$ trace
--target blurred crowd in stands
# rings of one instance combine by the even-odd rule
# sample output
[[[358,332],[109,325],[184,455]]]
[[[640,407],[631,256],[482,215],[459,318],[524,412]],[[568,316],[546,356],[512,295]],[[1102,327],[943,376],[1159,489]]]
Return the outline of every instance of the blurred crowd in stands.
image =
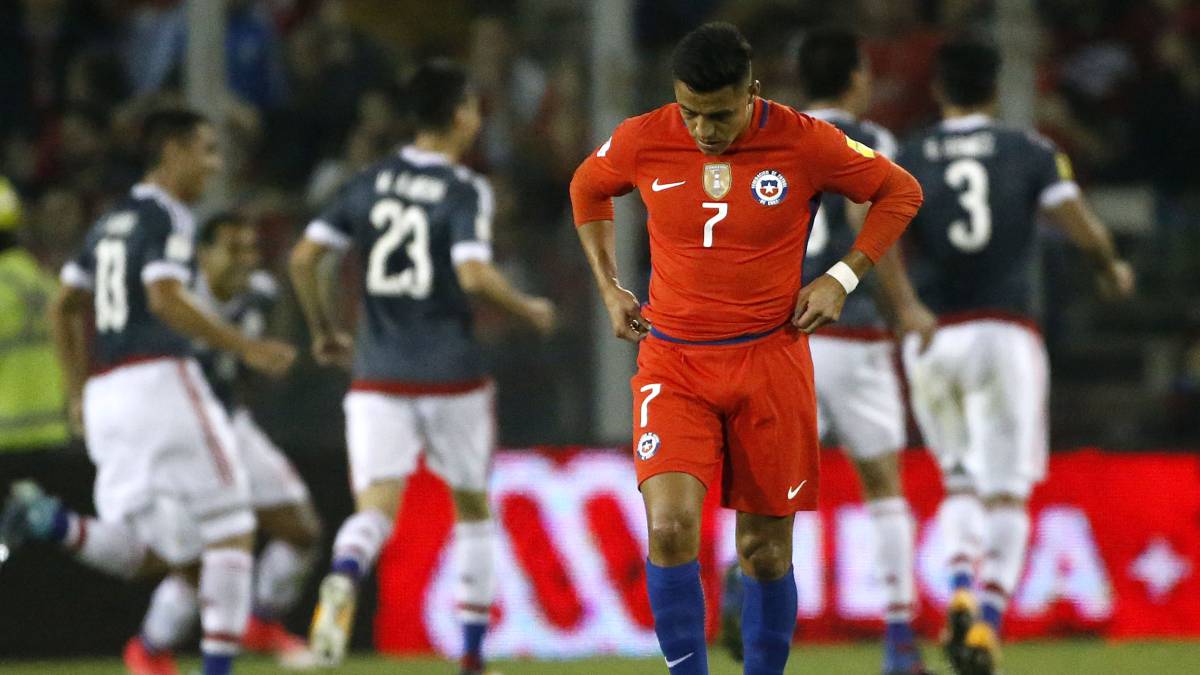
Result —
[[[479,324],[499,381],[502,441],[512,445],[595,442],[588,435],[592,288],[567,215],[567,185],[574,167],[604,131],[589,128],[589,14],[601,0],[226,0],[226,67],[231,97],[218,121],[227,135],[228,199],[263,228],[267,265],[281,274],[284,255],[307,221],[348,176],[394,149],[406,137],[400,81],[414,62],[428,55],[450,54],[469,64],[485,105],[485,130],[469,163],[490,175],[497,192],[496,257],[525,288],[554,297],[562,311],[563,333],[544,345],[499,317],[484,315]],[[1131,445],[1200,440],[1200,165],[1200,5],[1190,0],[1030,0],[1041,26],[1036,114],[1037,126],[1071,153],[1085,187],[1112,184],[1145,186],[1153,202],[1153,222],[1135,257],[1150,282],[1142,296],[1164,313],[1138,308],[1134,316],[1159,323],[1176,338],[1161,429],[1116,438]],[[25,202],[22,241],[47,270],[58,270],[94,216],[139,178],[138,125],[147,109],[184,99],[182,83],[187,34],[187,8],[182,0],[9,0],[0,5],[0,174],[12,180]],[[933,52],[947,31],[993,26],[996,3],[982,0],[637,0],[633,9],[638,110],[660,105],[670,94],[666,56],[675,40],[701,21],[722,17],[740,25],[756,48],[756,71],[769,97],[799,106],[791,62],[804,26],[833,20],[856,27],[868,36],[876,80],[872,118],[902,135],[937,116],[929,84]],[[338,444],[339,429],[321,420],[338,415],[342,376],[307,365],[262,398],[265,420],[286,446]],[[304,341],[295,307],[285,303],[276,324],[281,335]],[[1066,327],[1062,340],[1087,339]]]

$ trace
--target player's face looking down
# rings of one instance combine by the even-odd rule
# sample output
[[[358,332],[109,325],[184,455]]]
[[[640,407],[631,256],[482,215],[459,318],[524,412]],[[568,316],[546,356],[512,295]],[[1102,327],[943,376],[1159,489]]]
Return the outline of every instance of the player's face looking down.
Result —
[[[201,268],[213,291],[223,300],[242,292],[246,289],[251,272],[258,266],[260,259],[258,248],[257,229],[250,224],[234,222],[223,225],[217,230],[214,241],[199,251],[198,260]]]
[[[189,136],[176,140],[168,141],[163,148],[161,167],[178,178],[179,198],[186,202],[194,201],[200,198],[210,177],[220,171],[223,165],[216,130],[210,124],[199,124]]]
[[[724,152],[747,127],[753,112],[753,103],[760,90],[759,82],[755,80],[743,85],[732,85],[707,93],[697,92],[681,81],[675,80],[674,85],[675,96],[687,129],[701,151],[708,155],[718,155]]]

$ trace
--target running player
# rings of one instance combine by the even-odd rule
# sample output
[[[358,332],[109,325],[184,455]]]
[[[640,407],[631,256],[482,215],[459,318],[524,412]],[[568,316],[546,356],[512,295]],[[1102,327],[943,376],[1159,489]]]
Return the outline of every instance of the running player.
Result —
[[[0,537],[10,546],[28,538],[58,543],[87,565],[120,577],[153,576],[172,570],[198,580],[203,605],[203,672],[208,675],[230,672],[250,613],[254,521],[247,484],[229,418],[211,392],[193,355],[192,338],[237,355],[249,366],[275,376],[284,373],[295,359],[295,349],[283,343],[251,338],[203,309],[186,288],[191,276],[194,225],[187,204],[199,198],[207,178],[221,168],[215,129],[201,116],[190,111],[172,110],[150,114],[144,126],[151,167],[144,180],[92,226],[79,255],[62,269],[63,287],[51,313],[74,412],[82,414],[89,454],[97,468],[95,498],[99,519],[77,515],[27,481],[14,486],[0,523]],[[84,321],[89,302],[94,306],[93,372],[88,377],[89,353]]]
[[[914,221],[910,233],[918,289],[938,315],[941,326],[926,352],[911,338],[904,344],[904,360],[911,386],[914,411],[926,441],[940,461],[946,494],[938,515],[952,576],[947,653],[959,673],[993,673],[997,667],[1002,616],[1023,567],[1029,528],[1027,503],[1032,487],[1044,477],[1047,466],[1048,360],[1036,320],[1037,215],[1046,214],[1091,259],[1101,290],[1118,298],[1133,293],[1133,271],[1117,254],[1111,236],[1083,201],[1066,156],[1044,137],[994,122],[999,52],[990,44],[970,39],[954,39],[939,49],[935,89],[945,120],[916,136],[901,150],[900,160],[926,188],[926,206]],[[974,596],[976,565],[980,563],[981,603]]]
[[[231,418],[260,531],[267,541],[258,559],[253,608],[242,646],[253,651],[275,653],[284,666],[294,669],[314,665],[304,640],[287,632],[280,620],[293,608],[310,573],[320,535],[319,522],[307,489],[288,459],[255,422],[243,398],[250,375],[233,354],[203,348],[199,356],[207,379]],[[254,224],[229,211],[209,218],[200,228],[197,253],[198,271],[193,285],[195,296],[203,305],[251,337],[262,337],[279,291],[271,274],[258,268],[260,260],[257,229]],[[172,575],[160,583],[153,596],[140,635],[130,640],[125,652],[126,665],[134,673],[174,672],[171,650],[185,640],[199,614],[195,588],[179,575]]]
[[[937,325],[934,316],[918,301],[900,261],[897,249],[890,250],[877,264],[878,285],[870,278],[862,284],[868,288],[848,296],[837,323],[818,330],[810,339],[818,406],[819,426],[823,436],[835,436],[854,459],[876,534],[876,569],[886,593],[884,674],[925,673],[911,624],[915,601],[914,560],[914,524],[901,488],[898,455],[906,440],[905,410],[893,359],[893,343],[882,316],[887,315],[897,336],[915,332],[928,341]],[[870,104],[872,74],[856,34],[840,28],[818,28],[805,35],[798,54],[798,73],[810,108],[805,114],[832,123],[848,136],[889,157],[895,157],[896,143],[890,132],[860,117]],[[803,283],[811,283],[852,246],[866,209],[837,194],[824,195],[809,236]],[[734,601],[722,608],[725,626],[734,627],[740,603],[736,577],[728,577],[734,587],[726,591]],[[740,640],[736,631],[729,629],[723,637],[727,642]],[[736,654],[742,645],[732,644]]]
[[[323,581],[310,635],[311,648],[328,664],[343,659],[353,620],[356,589],[390,536],[405,483],[424,449],[427,465],[450,484],[456,509],[453,554],[458,573],[457,601],[464,632],[462,673],[472,675],[483,672],[482,645],[494,592],[493,549],[494,528],[488,504],[487,487],[494,443],[493,390],[472,332],[471,297],[490,302],[548,335],[556,316],[551,302],[517,292],[491,263],[492,192],[487,180],[457,163],[474,142],[481,123],[479,103],[461,66],[439,59],[420,66],[407,87],[417,132],[414,142],[351,180],[320,216],[310,224],[292,256],[292,277],[312,334],[314,355],[320,364],[342,364],[351,357],[350,340],[339,330],[325,300],[334,280],[316,272],[324,255],[356,246],[363,262],[363,313],[353,354],[353,383],[345,401],[347,443],[357,513],[343,523],[334,539],[332,571]]]
[[[838,317],[847,294],[896,241],[922,200],[917,182],[887,159],[830,125],[758,96],[760,84],[752,78],[749,45],[734,26],[713,22],[685,36],[673,54],[675,103],[627,120],[578,168],[570,189],[578,232],[617,337],[641,343],[636,376],[632,379],[635,463],[646,511],[650,543],[647,583],[659,641],[669,669],[678,675],[708,672],[704,625],[705,611],[698,564],[701,504],[719,470],[723,505],[737,510],[737,547],[745,591],[742,625],[747,673],[783,673],[797,616],[796,586],[791,570],[793,513],[816,508],[818,488],[816,403],[807,334]],[[802,288],[801,271],[810,224],[823,191],[873,203],[851,250],[824,274]],[[648,306],[620,285],[615,265],[612,198],[638,188],[648,209],[652,269]]]

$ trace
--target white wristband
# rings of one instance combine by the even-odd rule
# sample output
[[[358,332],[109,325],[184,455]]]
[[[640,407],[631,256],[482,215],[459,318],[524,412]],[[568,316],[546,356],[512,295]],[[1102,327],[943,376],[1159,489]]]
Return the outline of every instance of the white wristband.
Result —
[[[852,269],[845,262],[839,261],[830,268],[825,274],[829,275],[839,282],[847,294],[852,293],[859,283],[859,279]]]

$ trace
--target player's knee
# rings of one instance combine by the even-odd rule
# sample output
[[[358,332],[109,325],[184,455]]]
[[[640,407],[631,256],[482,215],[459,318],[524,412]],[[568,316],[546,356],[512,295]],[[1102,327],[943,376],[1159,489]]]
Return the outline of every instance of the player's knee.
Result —
[[[356,495],[356,503],[357,511],[376,510],[390,517],[394,517],[398,510],[404,487],[404,479],[378,481],[371,484]]]
[[[791,566],[792,548],[789,538],[772,536],[759,532],[747,532],[739,535],[737,539],[738,556],[743,571],[754,579],[765,580],[775,580],[785,575]]]
[[[670,565],[682,564],[695,559],[699,552],[699,519],[695,514],[681,513],[674,513],[652,518],[649,524],[649,536],[652,561],[657,564]]]
[[[480,491],[455,490],[452,494],[456,512],[456,519],[461,522],[474,522],[487,520],[491,517],[487,493]]]
[[[889,455],[888,457],[875,460],[865,460],[857,463],[858,472],[861,479],[865,495],[868,500],[875,500],[899,496],[901,492],[901,488],[898,469],[895,464],[895,455]]]

